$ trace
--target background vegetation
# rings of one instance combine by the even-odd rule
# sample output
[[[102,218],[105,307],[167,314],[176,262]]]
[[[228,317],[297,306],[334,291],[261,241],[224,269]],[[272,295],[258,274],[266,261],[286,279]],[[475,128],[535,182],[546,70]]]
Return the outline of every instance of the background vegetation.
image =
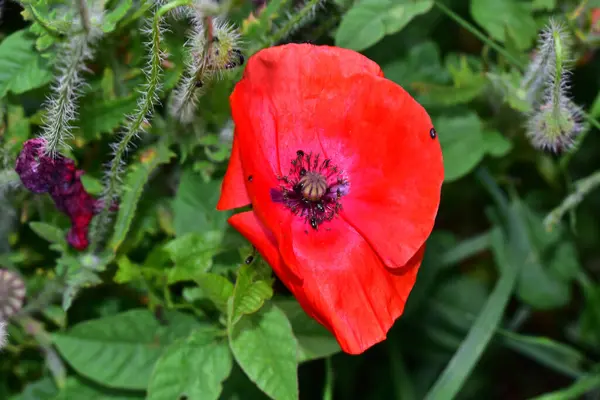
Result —
[[[0,50],[0,206],[0,317],[8,321],[9,342],[0,354],[0,398],[17,399],[306,399],[526,399],[600,398],[600,190],[600,141],[596,117],[600,117],[599,1],[563,0],[336,0],[332,1],[258,0],[176,0],[172,2],[143,0],[24,0],[3,3]],[[442,143],[446,175],[439,215],[418,280],[403,316],[392,329],[387,341],[356,357],[341,354],[333,337],[305,315],[247,243],[225,223],[228,214],[214,211],[233,135],[227,99],[248,57],[259,49],[284,42],[333,44],[363,52],[382,66],[387,77],[402,85],[429,110]],[[46,138],[49,150],[76,160],[86,190],[105,200],[90,229],[91,246],[81,253],[71,248],[65,238],[70,223],[47,195],[32,194],[22,186],[13,166],[25,140],[36,137]],[[4,284],[8,276],[27,286],[24,301]],[[119,211],[111,212],[112,199],[118,199]]]

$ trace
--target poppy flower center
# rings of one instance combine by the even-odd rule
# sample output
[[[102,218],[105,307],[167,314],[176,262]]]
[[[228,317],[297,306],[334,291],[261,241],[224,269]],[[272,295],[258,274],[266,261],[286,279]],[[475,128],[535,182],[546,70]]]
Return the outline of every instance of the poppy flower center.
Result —
[[[291,160],[291,166],[288,174],[277,179],[281,182],[279,188],[271,188],[271,199],[277,203],[283,203],[293,214],[303,218],[315,231],[323,222],[332,220],[342,206],[340,200],[342,196],[348,193],[349,183],[337,166],[333,165],[330,159],[322,159],[321,154],[306,153],[302,150],[298,150],[295,158]]]

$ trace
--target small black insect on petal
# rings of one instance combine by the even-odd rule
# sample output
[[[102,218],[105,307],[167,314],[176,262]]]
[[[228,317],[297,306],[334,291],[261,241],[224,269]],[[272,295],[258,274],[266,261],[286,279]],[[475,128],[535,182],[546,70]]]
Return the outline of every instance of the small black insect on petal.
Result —
[[[318,226],[318,225],[317,221],[315,217],[312,217],[310,220],[310,224],[312,228],[316,230]]]
[[[253,175],[249,175],[247,179],[248,179],[249,182],[252,182],[253,180]]]
[[[436,128],[431,128],[429,134],[430,132],[430,136],[433,140],[434,139],[437,137],[437,133],[435,129]]]

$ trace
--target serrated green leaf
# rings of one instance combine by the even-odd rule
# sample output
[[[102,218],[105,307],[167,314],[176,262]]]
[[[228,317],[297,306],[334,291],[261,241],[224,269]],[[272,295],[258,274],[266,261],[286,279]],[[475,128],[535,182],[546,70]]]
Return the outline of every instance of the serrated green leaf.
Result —
[[[284,313],[272,304],[264,307],[257,313],[243,316],[237,324],[229,329],[230,346],[237,362],[246,374],[258,387],[272,398],[279,400],[293,400],[298,399],[297,354],[297,344],[290,323]]]
[[[298,351],[298,362],[303,362],[328,357],[341,351],[341,349],[336,339],[328,330],[306,314],[297,301],[293,300],[276,300],[275,305],[285,313],[290,322],[299,346]]]
[[[29,222],[30,227],[37,235],[51,243],[57,243],[63,248],[67,248],[67,242],[65,238],[65,232],[61,229],[55,226],[42,222]]]
[[[222,237],[222,232],[214,231],[209,231],[202,234],[190,233],[177,237],[165,245],[164,248],[169,254],[175,265],[169,272],[168,277],[169,284],[181,281],[194,279],[197,274],[204,272],[211,268],[213,262],[213,258],[219,250]]]
[[[195,330],[189,337],[179,340],[167,348],[165,352],[157,362],[151,377],[148,389],[148,400],[172,400],[184,398],[191,399],[218,399],[222,390],[222,383],[230,373],[233,366],[231,352],[224,337],[219,336],[219,332],[212,328]]]
[[[445,182],[451,182],[460,178],[467,174],[476,167],[483,158],[485,153],[486,146],[483,135],[481,122],[477,115],[471,112],[469,112],[463,115],[452,117],[442,117],[435,120],[434,125],[437,131],[443,154]]]
[[[102,29],[105,33],[109,33],[115,30],[117,24],[127,13],[131,8],[133,4],[132,0],[120,0],[112,10],[105,12],[104,17],[102,21]]]
[[[165,348],[176,340],[189,334],[199,323],[191,316],[176,312],[166,312],[165,317],[167,324],[163,326],[150,311],[143,309],[135,309],[113,316],[84,322],[76,325],[66,333],[57,333],[53,335],[53,341],[61,355],[76,371],[85,377],[108,387],[138,390],[146,390],[154,364],[163,353]]]
[[[137,96],[132,95],[128,97],[99,101],[83,101],[80,111],[77,125],[82,132],[83,136],[89,140],[100,138],[101,134],[106,133],[111,133],[120,126],[127,120],[127,116],[134,110],[137,104]]]
[[[163,142],[154,147],[147,149],[142,156],[140,162],[132,165],[125,179],[124,190],[119,206],[119,210],[114,227],[114,231],[109,243],[109,247],[115,253],[123,242],[131,226],[137,207],[145,186],[151,175],[159,165],[168,163],[174,155]]]
[[[214,303],[217,308],[223,313],[227,313],[227,303],[229,299],[233,294],[234,286],[228,279],[220,275],[212,273],[200,273],[195,276],[194,279],[202,293],[200,297],[207,298]]]
[[[473,19],[487,31],[493,38],[503,42],[511,38],[519,50],[524,50],[528,48],[532,45],[537,33],[537,27],[532,14],[531,3],[514,0],[497,0],[493,1],[485,0],[472,0],[470,9]]]
[[[262,279],[256,265],[244,265],[239,269],[233,293],[229,301],[230,303],[228,313],[228,324],[231,326],[235,325],[243,315],[255,313],[263,306],[264,302],[272,297],[273,293],[272,285],[273,279]]]
[[[226,221],[230,214],[229,212],[216,211],[216,206],[220,193],[221,181],[216,181],[204,182],[202,177],[191,170],[186,170],[182,175],[173,205],[174,213],[174,226],[177,237],[187,233],[194,232],[202,234],[207,231],[222,231],[226,225]]]
[[[375,44],[385,36],[398,32],[417,16],[428,12],[432,7],[434,2],[430,0],[364,0],[356,3],[343,17],[335,36],[335,45],[359,51],[363,50]]]
[[[0,97],[3,97],[10,91],[16,94],[20,94],[25,92],[48,84],[52,78],[52,71],[45,60],[34,50],[34,40],[28,36],[25,30],[21,30],[14,33],[4,39],[0,45]]]

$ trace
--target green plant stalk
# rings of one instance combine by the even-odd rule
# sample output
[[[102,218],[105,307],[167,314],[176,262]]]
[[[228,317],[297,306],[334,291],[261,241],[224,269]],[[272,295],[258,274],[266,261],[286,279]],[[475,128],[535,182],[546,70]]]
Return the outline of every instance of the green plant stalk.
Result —
[[[564,389],[538,396],[531,400],[563,400],[580,399],[587,393],[592,391],[592,390],[600,388],[600,373],[597,373],[584,376],[579,379],[572,385]]]
[[[549,213],[544,220],[545,229],[551,230],[566,213],[580,204],[587,194],[599,186],[600,186],[600,171],[596,171],[596,172],[587,177],[577,181],[574,185],[575,191],[566,197],[561,204]]]
[[[90,247],[91,252],[96,252],[100,244],[104,231],[110,220],[110,208],[114,199],[119,197],[122,168],[125,156],[130,143],[141,130],[148,117],[152,114],[160,85],[161,71],[161,62],[160,43],[161,39],[160,26],[161,18],[172,9],[182,6],[190,5],[191,0],[179,0],[166,5],[157,10],[153,18],[151,34],[151,44],[150,65],[146,90],[142,91],[142,97],[137,111],[132,120],[127,126],[124,134],[115,147],[115,153],[109,167],[107,183],[105,187],[103,208],[96,218],[92,231],[92,241]]]

